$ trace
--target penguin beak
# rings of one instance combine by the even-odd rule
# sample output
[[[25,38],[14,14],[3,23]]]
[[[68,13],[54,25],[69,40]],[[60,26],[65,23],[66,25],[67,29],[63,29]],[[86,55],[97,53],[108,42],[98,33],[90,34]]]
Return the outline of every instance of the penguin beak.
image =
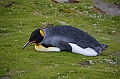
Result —
[[[23,46],[22,50],[23,49],[28,46],[30,42],[29,41]]]
[[[34,43],[35,41],[30,42],[29,40],[23,47],[22,49],[23,49],[29,45],[30,44]]]

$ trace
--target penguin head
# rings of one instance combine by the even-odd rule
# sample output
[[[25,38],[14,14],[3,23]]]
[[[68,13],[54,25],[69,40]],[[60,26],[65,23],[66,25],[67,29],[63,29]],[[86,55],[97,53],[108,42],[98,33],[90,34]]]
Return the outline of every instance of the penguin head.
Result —
[[[22,49],[23,49],[28,46],[28,45],[33,43],[37,44],[41,43],[44,37],[44,33],[42,29],[37,29],[32,32],[30,37],[27,43],[24,45]]]

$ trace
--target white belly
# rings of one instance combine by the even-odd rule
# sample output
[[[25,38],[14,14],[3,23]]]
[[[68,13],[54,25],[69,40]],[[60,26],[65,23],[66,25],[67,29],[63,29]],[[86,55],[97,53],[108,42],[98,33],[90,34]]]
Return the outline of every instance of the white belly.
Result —
[[[96,51],[91,48],[88,48],[90,47],[83,49],[85,48],[82,48],[79,46],[73,43],[68,43],[70,44],[72,48],[72,52],[84,55],[89,56],[97,56],[98,54]]]

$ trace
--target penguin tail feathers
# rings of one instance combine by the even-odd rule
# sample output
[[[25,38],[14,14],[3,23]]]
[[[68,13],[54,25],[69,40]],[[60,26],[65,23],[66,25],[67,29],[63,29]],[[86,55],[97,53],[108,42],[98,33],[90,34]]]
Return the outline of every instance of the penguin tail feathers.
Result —
[[[100,50],[102,51],[106,49],[107,49],[108,45],[104,44],[100,44]]]

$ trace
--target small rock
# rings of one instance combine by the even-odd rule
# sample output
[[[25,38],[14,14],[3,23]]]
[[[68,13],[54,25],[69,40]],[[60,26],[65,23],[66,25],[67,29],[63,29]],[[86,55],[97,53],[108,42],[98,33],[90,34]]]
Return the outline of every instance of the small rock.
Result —
[[[10,79],[10,77],[8,76],[4,76],[0,77],[0,79]]]
[[[11,5],[16,3],[14,2],[10,2],[4,6],[6,8],[11,7],[9,6],[13,6]]]
[[[85,61],[83,62],[77,63],[84,67],[86,66],[90,66],[90,62],[89,61]]]
[[[79,1],[77,0],[50,0],[56,3],[79,3]]]

